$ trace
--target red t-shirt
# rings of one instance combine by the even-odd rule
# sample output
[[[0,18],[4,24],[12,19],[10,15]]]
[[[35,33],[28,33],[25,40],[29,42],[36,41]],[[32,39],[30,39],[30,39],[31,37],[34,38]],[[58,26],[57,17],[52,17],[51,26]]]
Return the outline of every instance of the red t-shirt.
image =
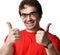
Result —
[[[32,32],[33,33],[29,32],[25,31],[27,30],[22,30],[21,33],[20,40],[19,40],[16,42],[15,42],[13,46],[14,50],[14,54],[12,55],[47,55],[46,51],[43,45],[36,43],[36,38],[35,40],[36,36],[35,37],[36,33]],[[51,34],[52,33],[47,34],[49,35],[49,37],[53,44],[55,48],[59,51],[60,51],[60,41],[56,36]]]

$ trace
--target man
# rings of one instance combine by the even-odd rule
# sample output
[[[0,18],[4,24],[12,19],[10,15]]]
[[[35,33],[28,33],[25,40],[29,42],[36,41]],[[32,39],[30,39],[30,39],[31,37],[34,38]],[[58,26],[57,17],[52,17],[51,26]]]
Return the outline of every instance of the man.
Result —
[[[5,43],[0,50],[0,55],[60,55],[60,40],[54,35],[50,33],[49,32],[49,28],[51,24],[51,23],[48,24],[45,30],[42,29],[39,25],[39,21],[41,20],[42,14],[42,8],[40,4],[37,0],[23,0],[20,5],[19,8],[19,12],[20,16],[26,27],[26,29],[21,31],[18,31],[20,30],[16,28],[14,29],[13,30],[11,23],[7,22],[7,24],[9,28],[9,33],[5,40]]]

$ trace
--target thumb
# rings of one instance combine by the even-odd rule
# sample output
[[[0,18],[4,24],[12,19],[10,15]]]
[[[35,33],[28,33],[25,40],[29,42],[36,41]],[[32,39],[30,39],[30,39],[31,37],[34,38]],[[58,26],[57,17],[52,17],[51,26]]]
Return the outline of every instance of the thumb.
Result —
[[[50,28],[51,23],[49,23],[46,28],[45,31],[48,32],[49,30],[49,26]]]
[[[12,29],[12,26],[10,22],[6,22],[8,26],[10,32],[10,29]]]

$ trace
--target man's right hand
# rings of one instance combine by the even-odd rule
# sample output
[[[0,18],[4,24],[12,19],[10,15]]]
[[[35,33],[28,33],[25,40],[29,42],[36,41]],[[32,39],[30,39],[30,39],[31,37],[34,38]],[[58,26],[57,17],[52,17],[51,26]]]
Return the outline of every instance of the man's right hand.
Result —
[[[12,44],[17,41],[20,40],[20,33],[19,29],[15,28],[16,29],[13,29],[11,23],[7,22],[7,23],[9,30],[8,38],[6,40],[6,44],[8,45]]]

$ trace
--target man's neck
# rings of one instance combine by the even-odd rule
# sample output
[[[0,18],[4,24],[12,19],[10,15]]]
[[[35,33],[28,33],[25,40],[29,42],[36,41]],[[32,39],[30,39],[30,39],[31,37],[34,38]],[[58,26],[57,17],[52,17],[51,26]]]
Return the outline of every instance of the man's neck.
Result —
[[[40,28],[40,27],[33,29],[29,30],[31,29],[26,29],[26,31],[31,32],[35,32],[41,29]]]

